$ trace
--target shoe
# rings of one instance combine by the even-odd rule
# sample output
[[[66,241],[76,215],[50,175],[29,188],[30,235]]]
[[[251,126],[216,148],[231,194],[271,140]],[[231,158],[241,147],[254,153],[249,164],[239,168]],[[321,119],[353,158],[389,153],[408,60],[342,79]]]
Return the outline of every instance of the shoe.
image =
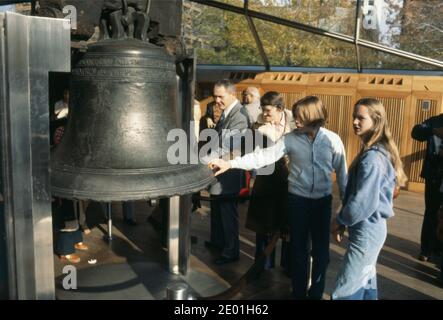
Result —
[[[424,255],[420,254],[418,258],[419,261],[426,262],[429,260],[429,257]]]
[[[91,229],[87,228],[84,228],[82,229],[84,234],[87,235],[88,235],[92,232]]]
[[[89,249],[87,245],[82,242],[81,242],[74,244],[75,249],[83,251],[87,251]]]
[[[124,219],[124,223],[127,225],[132,226],[136,226],[137,224],[136,220],[132,219]]]
[[[218,246],[212,242],[210,241],[205,241],[204,243],[207,248],[215,250],[221,250],[223,249],[219,246]]]
[[[233,258],[221,257],[217,259],[213,262],[217,265],[222,265],[238,261],[240,259],[238,258]]]
[[[59,256],[60,260],[69,262],[70,263],[78,263],[82,260],[81,259],[78,255],[74,254],[70,254],[68,255],[61,255]]]

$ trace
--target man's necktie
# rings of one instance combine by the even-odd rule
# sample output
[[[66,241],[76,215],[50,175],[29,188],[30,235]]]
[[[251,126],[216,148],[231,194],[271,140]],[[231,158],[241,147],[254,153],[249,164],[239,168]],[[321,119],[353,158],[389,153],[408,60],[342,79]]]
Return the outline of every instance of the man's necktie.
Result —
[[[222,126],[225,119],[225,115],[224,112],[223,112],[216,126],[216,129],[217,131],[221,129]]]

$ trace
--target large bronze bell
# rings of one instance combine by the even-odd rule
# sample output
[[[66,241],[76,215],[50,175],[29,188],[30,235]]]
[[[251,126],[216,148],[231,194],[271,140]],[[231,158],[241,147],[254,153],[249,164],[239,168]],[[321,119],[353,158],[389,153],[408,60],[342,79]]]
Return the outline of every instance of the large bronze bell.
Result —
[[[170,165],[167,159],[167,151],[172,142],[166,141],[169,130],[179,127],[176,109],[177,101],[177,83],[174,60],[162,48],[134,39],[125,40],[104,40],[89,46],[88,51],[73,70],[70,103],[70,117],[61,144],[54,149],[51,161],[51,179],[53,195],[65,198],[101,201],[116,201],[159,198],[191,193],[202,189],[213,180],[211,171],[203,165]]]

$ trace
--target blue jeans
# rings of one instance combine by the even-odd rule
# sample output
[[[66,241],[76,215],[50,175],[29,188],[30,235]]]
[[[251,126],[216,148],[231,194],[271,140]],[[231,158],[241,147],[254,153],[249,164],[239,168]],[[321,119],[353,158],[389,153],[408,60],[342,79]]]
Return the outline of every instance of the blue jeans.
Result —
[[[312,199],[306,198],[289,193],[288,198],[288,218],[290,226],[291,248],[291,262],[290,266],[291,270],[293,291],[293,297],[296,299],[321,299],[324,291],[326,270],[329,263],[329,241],[332,198],[331,195],[318,199]],[[308,272],[310,252],[309,251],[309,241],[310,237],[312,242],[312,250],[311,252],[313,260],[312,269],[312,283],[308,292]]]
[[[381,219],[374,223],[367,220],[358,223],[348,228],[349,236],[349,241],[347,251],[337,278],[336,284],[331,296],[335,300],[378,300],[378,293],[376,277],[376,265],[378,257],[386,238],[387,233],[386,220]]]
[[[366,287],[361,287],[355,292],[347,296],[337,297],[331,296],[331,299],[336,300],[378,300],[378,293],[376,276],[375,276],[370,279],[369,279],[367,284]]]

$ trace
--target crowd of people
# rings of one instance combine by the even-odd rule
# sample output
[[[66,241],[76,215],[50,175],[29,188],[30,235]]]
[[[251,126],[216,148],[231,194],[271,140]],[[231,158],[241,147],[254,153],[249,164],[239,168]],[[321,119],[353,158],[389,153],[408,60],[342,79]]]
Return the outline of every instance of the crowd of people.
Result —
[[[219,122],[214,126],[222,137],[225,133],[221,129],[251,129],[259,131],[273,142],[270,146],[255,145],[253,152],[234,157],[232,151],[223,157],[213,157],[208,164],[217,177],[217,190],[210,189],[212,197],[217,200],[211,202],[211,239],[209,246],[220,249],[221,255],[214,263],[223,264],[237,261],[239,256],[238,235],[238,218],[236,196],[241,180],[240,170],[252,171],[274,164],[275,169],[271,175],[257,175],[253,189],[245,226],[256,232],[256,249],[258,255],[274,233],[289,226],[290,240],[290,273],[292,280],[292,294],[295,299],[321,299],[325,286],[325,276],[329,261],[330,232],[339,243],[347,229],[348,235],[347,250],[331,296],[333,300],[346,299],[378,299],[376,268],[377,259],[387,236],[386,220],[394,215],[393,200],[407,181],[397,146],[393,139],[383,104],[374,98],[362,98],[354,104],[352,127],[361,141],[361,149],[348,168],[344,145],[337,134],[325,128],[328,112],[319,97],[308,96],[294,103],[291,114],[286,110],[281,95],[276,92],[266,92],[260,100],[260,113],[256,119],[248,111],[253,98],[257,99],[256,88],[246,90],[243,95],[251,97],[243,107],[237,99],[235,86],[226,80],[215,83],[212,108],[219,108],[222,112]],[[443,207],[439,210],[443,188],[440,172],[443,146],[439,141],[443,135],[443,114],[416,126],[411,135],[421,141],[428,141],[428,150],[423,174],[434,180],[426,184],[426,209],[422,235],[422,251],[419,259],[424,261],[432,254],[441,256],[439,243],[442,239]],[[342,205],[337,214],[332,215],[332,176],[334,172]],[[308,287],[309,260],[312,256],[312,284]],[[272,256],[264,267],[273,267]],[[221,138],[220,148],[227,139]],[[436,172],[427,173],[428,167]],[[242,131],[234,130],[240,136]]]
[[[307,96],[294,103],[291,111],[285,106],[283,96],[275,91],[265,92],[261,98],[259,88],[249,87],[243,93],[243,102],[236,99],[236,86],[227,79],[215,83],[213,90],[214,101],[209,103],[203,116],[198,111],[193,115],[200,119],[195,133],[208,128],[218,131],[220,149],[224,149],[224,143],[249,130],[254,131],[253,152],[246,153],[241,145],[229,144],[228,152],[208,160],[208,165],[215,173],[216,181],[207,188],[211,196],[210,207],[210,240],[204,244],[221,254],[213,263],[222,265],[238,261],[240,254],[238,200],[239,193],[245,182],[245,171],[254,178],[245,226],[256,233],[256,260],[260,257],[273,236],[278,233],[287,234],[290,240],[288,269],[292,280],[292,294],[295,299],[322,299],[329,261],[330,233],[337,242],[341,241],[346,230],[348,234],[347,250],[332,293],[331,299],[378,299],[376,269],[377,259],[387,237],[386,220],[393,216],[393,200],[407,180],[397,146],[392,137],[384,106],[376,99],[364,98],[357,101],[353,108],[353,121],[349,124],[361,141],[361,149],[348,167],[345,148],[339,135],[325,128],[328,118],[327,110],[319,97]],[[412,131],[412,138],[428,143],[422,174],[425,181],[425,199],[426,209],[423,222],[419,260],[426,261],[434,257],[441,258],[443,231],[442,179],[443,175],[443,113],[415,126]],[[74,250],[89,250],[81,236],[90,232],[84,220],[85,205],[80,202],[54,199],[54,212],[62,212],[55,249],[61,259],[74,263],[81,261]],[[54,146],[60,143],[67,114],[66,101],[59,103],[55,111],[52,142]],[[335,176],[342,205],[336,214],[332,213],[333,172]],[[123,203],[125,221],[135,226],[133,202]],[[273,268],[275,264],[275,251],[266,260],[264,268]],[[259,170],[271,164],[274,170],[264,175]],[[312,276],[309,286],[309,262],[312,257]],[[65,99],[70,99],[67,91]],[[267,139],[257,139],[258,135]]]

